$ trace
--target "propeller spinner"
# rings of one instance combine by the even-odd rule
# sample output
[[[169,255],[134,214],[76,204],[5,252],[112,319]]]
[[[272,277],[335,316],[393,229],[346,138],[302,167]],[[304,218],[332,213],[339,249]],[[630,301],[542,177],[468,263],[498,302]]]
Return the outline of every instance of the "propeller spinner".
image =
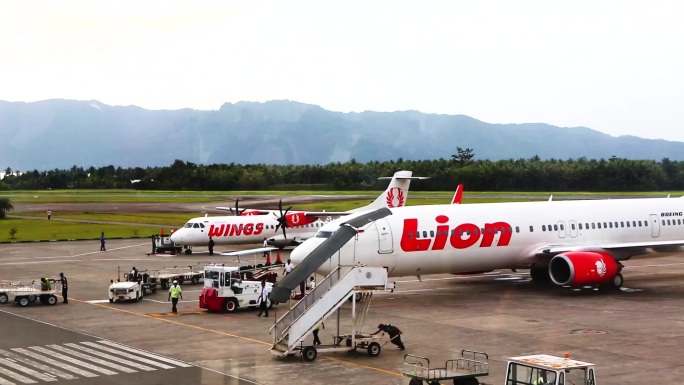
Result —
[[[279,210],[280,214],[279,218],[275,213],[273,213],[276,218],[278,223],[275,230],[277,232],[281,227],[283,232],[284,238],[288,239],[287,238],[286,229],[288,226],[288,222],[286,217],[292,206],[289,206],[283,213],[282,202],[282,198],[279,202]]]

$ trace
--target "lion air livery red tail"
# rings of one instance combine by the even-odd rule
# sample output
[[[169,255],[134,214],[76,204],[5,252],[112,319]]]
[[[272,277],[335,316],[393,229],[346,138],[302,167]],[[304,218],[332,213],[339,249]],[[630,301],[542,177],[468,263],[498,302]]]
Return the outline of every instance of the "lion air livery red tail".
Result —
[[[279,248],[298,245],[302,241],[314,235],[316,231],[334,216],[347,215],[354,212],[372,210],[383,207],[393,208],[405,206],[411,180],[416,179],[426,179],[426,177],[413,177],[411,171],[399,171],[394,174],[386,190],[373,202],[369,205],[346,212],[333,212],[289,211],[289,209],[283,212],[273,211],[264,215],[242,215],[197,217],[190,220],[180,229],[171,234],[171,241],[179,245],[192,246],[204,246],[208,244],[210,236],[216,245],[261,244],[266,240],[268,244]]]
[[[356,237],[343,246],[335,256],[321,266],[319,273],[326,274],[336,267],[338,258],[343,265],[359,264],[386,267],[391,276],[417,276],[442,273],[464,273],[483,272],[501,269],[529,268],[533,279],[550,280],[560,286],[621,286],[623,282],[621,271],[623,262],[635,256],[680,251],[684,246],[684,198],[644,198],[630,199],[464,204],[454,204],[390,208],[392,214],[360,228]],[[342,224],[356,217],[360,213],[332,221],[319,229],[316,235],[293,250],[290,258],[297,265]]]

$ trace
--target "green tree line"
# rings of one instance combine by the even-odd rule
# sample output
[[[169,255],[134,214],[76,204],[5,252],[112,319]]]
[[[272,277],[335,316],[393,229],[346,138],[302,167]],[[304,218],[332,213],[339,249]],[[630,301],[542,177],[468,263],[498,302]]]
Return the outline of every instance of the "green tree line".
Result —
[[[166,167],[124,168],[111,166],[83,168],[75,166],[65,170],[10,172],[0,182],[0,190],[73,189],[113,189],[215,191],[248,190],[376,190],[385,188],[388,182],[377,178],[389,176],[400,170],[411,170],[415,176],[428,176],[432,178],[411,186],[414,191],[450,191],[462,182],[469,191],[651,191],[684,190],[684,162],[671,161],[667,158],[660,161],[646,160],[630,160],[617,158],[593,160],[584,158],[562,160],[556,159],[542,160],[537,157],[496,161],[472,160],[473,153],[460,151],[450,159],[411,161],[400,159],[394,161],[361,163],[354,161],[321,165],[216,164],[204,165],[178,160]]]

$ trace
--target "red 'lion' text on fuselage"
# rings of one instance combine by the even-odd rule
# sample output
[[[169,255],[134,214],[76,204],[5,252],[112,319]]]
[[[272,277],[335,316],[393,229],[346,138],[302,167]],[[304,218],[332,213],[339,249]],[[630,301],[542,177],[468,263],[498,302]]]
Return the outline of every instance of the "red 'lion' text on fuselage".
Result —
[[[507,246],[510,242],[512,234],[511,226],[505,222],[486,223],[482,230],[477,225],[470,223],[463,223],[450,230],[448,223],[449,218],[441,214],[435,218],[437,224],[435,233],[434,243],[432,238],[420,238],[415,235],[418,233],[418,219],[405,219],[401,239],[401,249],[406,252],[433,250],[444,250],[448,239],[451,246],[456,249],[463,249],[468,248],[474,245],[481,239],[479,247],[491,247],[493,243],[495,234],[501,234],[496,246]]]

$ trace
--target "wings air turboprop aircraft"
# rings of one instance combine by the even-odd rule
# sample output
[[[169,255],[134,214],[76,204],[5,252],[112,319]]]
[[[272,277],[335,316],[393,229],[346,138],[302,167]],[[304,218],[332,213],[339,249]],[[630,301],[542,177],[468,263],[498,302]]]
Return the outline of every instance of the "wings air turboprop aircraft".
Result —
[[[541,280],[548,279],[560,286],[622,286],[622,262],[635,256],[680,251],[684,245],[684,198],[644,198],[631,199],[494,203],[455,205],[412,206],[390,209],[390,215],[361,227],[356,235],[317,269],[320,274],[327,274],[339,264],[348,265],[360,264],[387,267],[390,276],[419,276],[428,274],[488,272],[497,269],[530,268],[531,278]],[[292,251],[290,258],[297,265],[347,221],[356,218],[356,214],[329,222],[318,230],[316,236],[304,242]]]
[[[193,218],[182,227],[171,235],[171,241],[186,246],[206,246],[211,235],[216,245],[261,244],[265,238],[271,246],[281,248],[298,245],[302,241],[313,236],[316,232],[325,222],[321,218],[343,215],[361,211],[371,210],[383,207],[399,207],[405,204],[409,189],[410,181],[414,179],[427,179],[427,177],[413,177],[411,171],[397,171],[392,178],[384,177],[379,179],[392,179],[385,191],[373,202],[369,205],[345,212],[317,212],[299,211],[289,212],[291,207],[284,211],[280,208],[279,215],[275,211],[268,215],[241,215],[206,217]]]

